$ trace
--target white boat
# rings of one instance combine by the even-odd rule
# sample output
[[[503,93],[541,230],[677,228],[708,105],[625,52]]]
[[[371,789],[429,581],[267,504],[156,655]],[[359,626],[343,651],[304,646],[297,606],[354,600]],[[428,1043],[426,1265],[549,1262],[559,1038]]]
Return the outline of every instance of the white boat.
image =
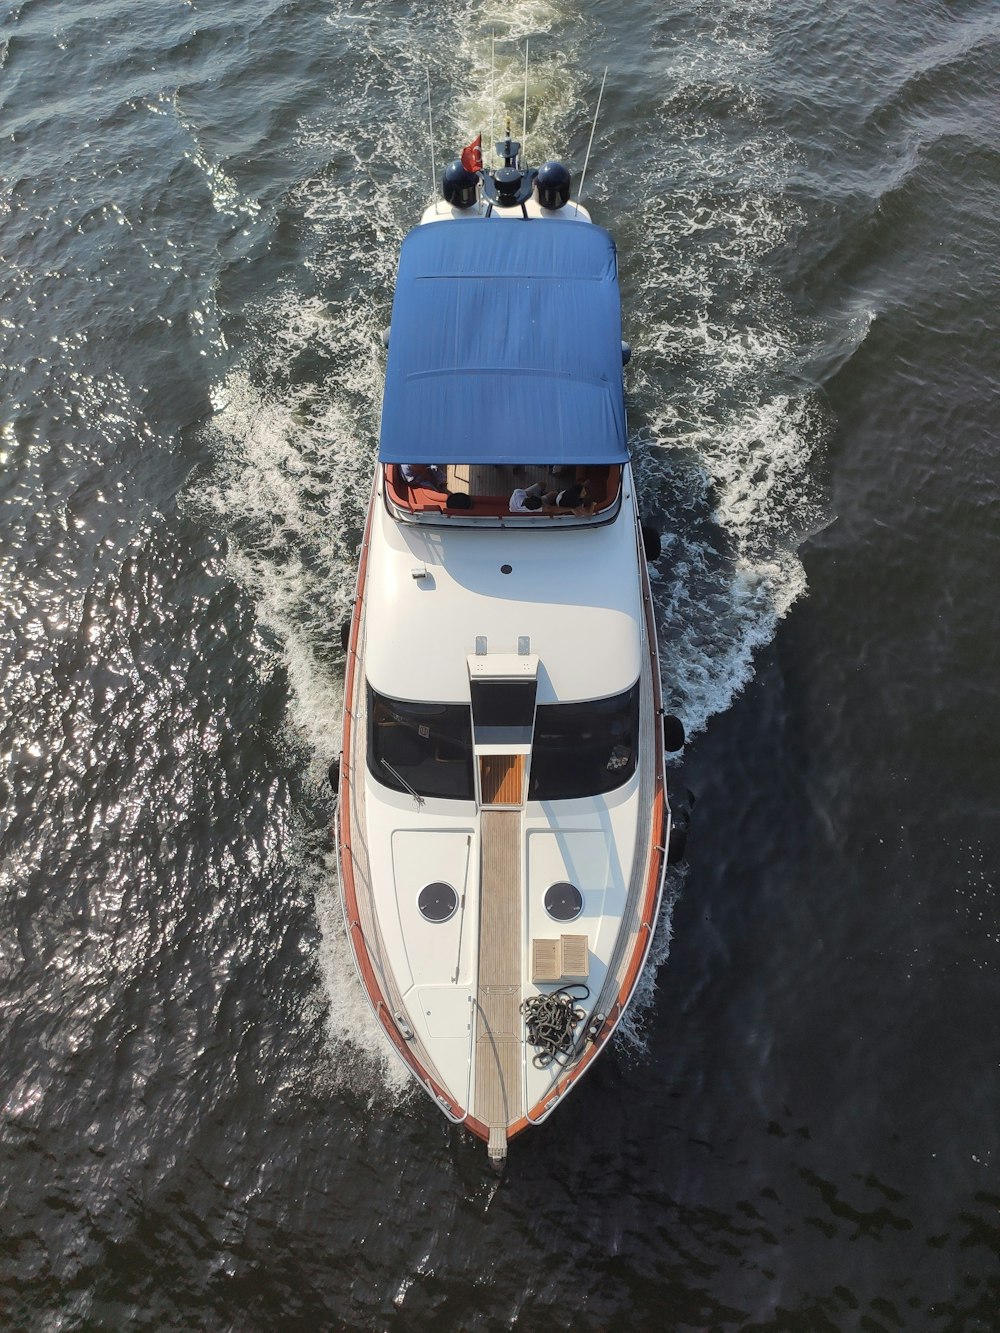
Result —
[[[379,451],[350,626],[336,827],[346,925],[362,985],[378,1022],[401,1059],[445,1115],[486,1142],[492,1163],[503,1163],[511,1137],[548,1117],[600,1055],[626,1011],[647,957],[661,898],[670,834],[659,665],[643,536],[627,443],[617,259],[613,239],[569,198],[569,175],[558,163],[527,170],[507,132],[497,171],[446,168],[444,201],[430,207],[402,244],[391,323]]]

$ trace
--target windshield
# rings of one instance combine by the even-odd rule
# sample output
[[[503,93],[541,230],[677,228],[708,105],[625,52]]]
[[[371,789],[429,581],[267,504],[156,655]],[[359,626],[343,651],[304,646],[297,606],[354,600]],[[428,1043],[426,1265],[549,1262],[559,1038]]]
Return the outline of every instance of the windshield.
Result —
[[[539,705],[536,710],[528,796],[534,800],[554,800],[575,799],[607,792],[621,786],[630,779],[636,768],[637,757],[639,682],[621,695],[582,703]]]
[[[397,791],[411,790],[422,796],[474,800],[471,715],[469,705],[399,701],[378,694],[368,686],[368,767],[376,781]]]

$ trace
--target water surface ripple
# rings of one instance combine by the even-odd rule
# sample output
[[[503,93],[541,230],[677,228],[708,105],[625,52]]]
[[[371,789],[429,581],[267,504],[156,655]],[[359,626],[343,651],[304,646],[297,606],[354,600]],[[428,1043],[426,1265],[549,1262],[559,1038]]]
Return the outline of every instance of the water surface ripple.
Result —
[[[549,1329],[978,1331],[1000,1330],[1000,910],[1000,730],[996,410],[1000,379],[1000,14],[993,0],[914,0],[905,6],[765,0],[422,2],[387,0],[150,0],[140,6],[19,0],[1,18],[0,343],[0,974],[2,1202],[0,1326],[26,1330]],[[647,513],[665,532],[654,581],[667,695],[693,737],[674,779],[698,795],[688,861],[672,878],[641,1000],[614,1049],[556,1117],[517,1143],[499,1185],[478,1148],[410,1090],[370,1022],[341,932],[325,772],[336,751],[344,665],[338,634],[351,592],[378,424],[382,352],[398,244],[428,196],[424,71],[431,74],[438,162],[507,107],[520,114],[523,41],[531,41],[527,153],[561,154],[579,177],[603,66],[609,76],[586,201],[620,243],[632,444]]]

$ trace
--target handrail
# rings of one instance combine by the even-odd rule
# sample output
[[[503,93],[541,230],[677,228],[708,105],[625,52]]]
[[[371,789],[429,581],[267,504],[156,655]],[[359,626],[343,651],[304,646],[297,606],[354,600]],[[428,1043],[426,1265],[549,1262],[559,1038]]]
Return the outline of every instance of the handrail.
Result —
[[[416,791],[396,769],[383,758],[379,758],[379,762],[409,793],[415,800],[420,807],[425,803],[425,798]]]

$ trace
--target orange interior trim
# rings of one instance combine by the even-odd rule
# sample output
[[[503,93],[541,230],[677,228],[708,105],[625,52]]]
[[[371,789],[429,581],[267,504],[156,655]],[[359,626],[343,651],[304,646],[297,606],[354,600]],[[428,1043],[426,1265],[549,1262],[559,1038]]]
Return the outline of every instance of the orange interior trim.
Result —
[[[524,783],[525,755],[480,755],[480,780],[483,806],[494,805],[521,806]]]

